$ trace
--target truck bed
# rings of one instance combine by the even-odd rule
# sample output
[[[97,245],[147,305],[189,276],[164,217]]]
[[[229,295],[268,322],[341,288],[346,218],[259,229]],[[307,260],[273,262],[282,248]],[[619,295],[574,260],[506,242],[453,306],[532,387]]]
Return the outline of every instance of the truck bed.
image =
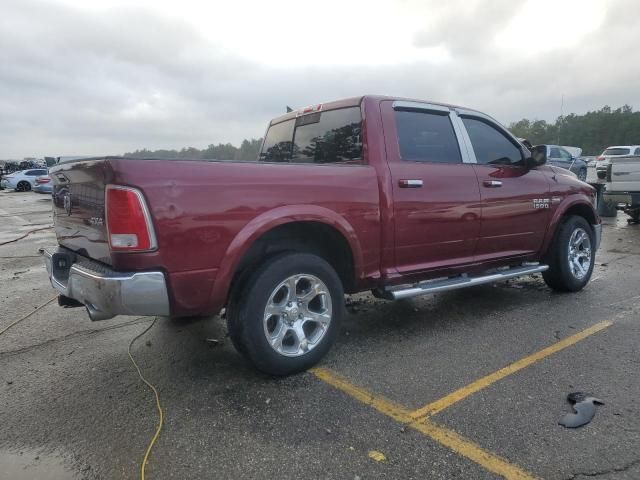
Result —
[[[378,268],[380,239],[379,186],[374,167],[359,165],[306,165],[283,163],[143,159],[104,157],[63,163],[50,170],[54,188],[54,222],[59,244],[81,255],[108,265],[117,271],[164,269],[168,276],[171,290],[181,299],[176,312],[187,314],[209,296],[223,258],[246,243],[240,232],[254,231],[250,224],[260,225],[262,215],[279,215],[283,222],[301,208],[323,220],[344,217],[359,233],[362,268],[366,271]],[[106,184],[130,186],[140,189],[149,208],[158,243],[156,251],[135,253],[110,251],[107,239],[104,193]]]

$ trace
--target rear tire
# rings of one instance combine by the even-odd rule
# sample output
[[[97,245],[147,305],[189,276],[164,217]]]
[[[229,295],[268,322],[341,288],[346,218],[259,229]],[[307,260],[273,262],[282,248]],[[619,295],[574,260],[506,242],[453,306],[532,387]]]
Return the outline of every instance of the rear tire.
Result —
[[[569,292],[575,292],[581,290],[588,282],[592,274],[595,260],[595,235],[590,225],[582,216],[568,216],[559,227],[547,257],[549,269],[542,274],[547,285],[556,291]]]
[[[17,184],[16,189],[16,191],[20,192],[24,192],[32,190],[31,189],[31,185],[29,182],[25,181],[21,181]]]
[[[323,259],[315,255],[303,253],[285,253],[269,259],[251,275],[245,284],[230,302],[227,317],[229,336],[239,352],[253,363],[256,368],[268,374],[284,376],[306,370],[320,361],[329,350],[335,341],[344,312],[344,296],[342,283],[334,269]]]

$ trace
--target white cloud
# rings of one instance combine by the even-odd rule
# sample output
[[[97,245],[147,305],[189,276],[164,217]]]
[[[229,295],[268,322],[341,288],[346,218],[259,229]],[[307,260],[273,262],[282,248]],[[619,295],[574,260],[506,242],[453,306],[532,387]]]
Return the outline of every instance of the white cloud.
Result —
[[[565,111],[581,112],[607,104],[640,104],[640,92],[636,87],[640,67],[633,61],[640,38],[636,24],[640,6],[632,0],[617,0],[606,3],[588,0],[472,0],[336,1],[204,2],[192,0],[62,0],[58,1],[4,0],[0,22],[0,158],[32,155],[120,153],[138,148],[181,148],[262,136],[267,120],[283,112],[286,104],[296,107],[346,96],[375,93],[440,100],[481,109],[506,122],[524,117],[554,119],[558,113],[561,94],[565,95]]]

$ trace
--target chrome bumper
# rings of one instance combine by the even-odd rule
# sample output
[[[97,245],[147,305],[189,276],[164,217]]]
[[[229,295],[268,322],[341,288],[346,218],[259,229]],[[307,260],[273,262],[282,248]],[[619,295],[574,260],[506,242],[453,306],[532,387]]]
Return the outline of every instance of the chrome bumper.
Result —
[[[51,284],[61,294],[85,305],[92,320],[103,320],[119,315],[151,316],[155,315],[166,316],[170,314],[169,298],[164,273],[159,271],[149,272],[116,272],[102,264],[90,260],[62,247],[51,249],[40,249],[39,253],[43,256]]]
[[[594,250],[598,250],[601,243],[602,231],[602,225],[600,224],[595,224],[593,225],[592,226],[594,231],[595,239],[595,246]]]

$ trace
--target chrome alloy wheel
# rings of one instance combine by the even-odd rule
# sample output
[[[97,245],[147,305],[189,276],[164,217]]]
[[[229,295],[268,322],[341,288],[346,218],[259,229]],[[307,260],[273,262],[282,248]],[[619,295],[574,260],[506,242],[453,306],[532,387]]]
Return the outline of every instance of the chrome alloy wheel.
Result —
[[[317,346],[328,330],[332,317],[332,307],[331,296],[327,287],[318,277],[308,274],[299,274],[288,277],[275,288],[270,296],[265,309],[263,321],[264,332],[268,342],[275,351],[282,355],[290,357],[297,357],[305,354]]]
[[[581,280],[588,274],[591,264],[591,259],[592,255],[590,238],[587,232],[582,228],[576,228],[572,233],[569,240],[568,251],[568,260],[571,274],[577,279]]]

